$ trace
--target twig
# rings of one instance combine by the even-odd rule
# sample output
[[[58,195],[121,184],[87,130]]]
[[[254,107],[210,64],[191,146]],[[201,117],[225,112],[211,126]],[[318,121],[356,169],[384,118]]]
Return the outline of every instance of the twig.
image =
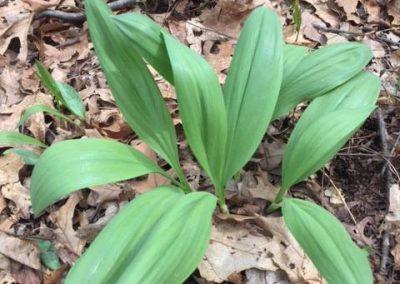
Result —
[[[351,218],[355,226],[356,224],[357,226],[357,222],[353,214],[347,204],[345,199],[342,194],[341,191],[335,184],[328,174],[323,169],[323,174],[327,177],[329,181],[335,190],[337,194],[343,203]]]
[[[390,233],[388,228],[384,228],[382,240],[382,250],[380,268],[380,275],[387,275],[387,264],[389,259],[390,241]],[[377,113],[378,119],[378,123],[380,138],[382,146],[382,151],[384,156],[390,156],[389,150],[388,143],[388,136],[386,128],[386,124],[383,117],[382,110],[378,107]],[[385,173],[385,182],[387,194],[387,199],[390,203],[389,196],[389,192],[392,179],[390,171],[386,166],[384,173]]]
[[[326,27],[324,27],[320,25],[314,23],[313,26],[316,29],[320,31],[332,33],[339,34],[346,34],[354,36],[363,36],[366,34],[362,33],[346,31],[338,29]]]
[[[58,19],[62,21],[70,23],[77,24],[84,22],[86,19],[84,12],[80,12],[72,13],[56,10],[46,10],[39,13],[35,16],[35,19],[48,18],[53,18]],[[118,0],[108,4],[111,10],[115,11],[133,7],[137,2],[138,4],[138,0]]]

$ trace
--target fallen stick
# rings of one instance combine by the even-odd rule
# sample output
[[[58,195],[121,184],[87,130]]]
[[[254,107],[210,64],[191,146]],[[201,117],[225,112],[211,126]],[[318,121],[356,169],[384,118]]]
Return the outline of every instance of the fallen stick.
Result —
[[[388,273],[387,270],[387,264],[389,260],[390,242],[390,231],[386,224],[384,231],[382,235],[382,250],[380,268],[380,274],[386,277]],[[379,107],[377,111],[378,123],[379,133],[382,146],[382,151],[384,156],[389,156],[388,136],[386,126],[382,112],[382,111]],[[389,193],[392,182],[392,177],[390,171],[387,166],[384,171],[385,185],[387,193],[387,199],[390,203],[389,197]]]
[[[56,10],[46,10],[37,14],[34,18],[36,21],[36,19],[47,18],[53,18],[58,19],[62,21],[70,23],[77,24],[84,22],[86,19],[84,12],[80,12],[72,13]],[[134,6],[138,1],[139,0],[118,0],[108,4],[111,10],[115,11],[130,8]]]

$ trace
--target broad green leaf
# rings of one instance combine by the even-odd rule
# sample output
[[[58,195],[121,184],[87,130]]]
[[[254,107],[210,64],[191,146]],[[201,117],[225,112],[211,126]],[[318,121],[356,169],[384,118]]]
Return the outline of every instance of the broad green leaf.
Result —
[[[222,177],[225,160],[225,150],[227,134],[227,125],[226,112],[221,88],[215,73],[204,59],[199,55],[170,36],[165,36],[164,38],[172,68],[180,115],[182,120],[184,131],[189,145],[197,159],[213,182],[219,195],[224,186],[224,182]]]
[[[80,118],[82,120],[86,119],[85,118],[85,108],[82,101],[81,97],[75,89],[69,85],[61,82],[56,82],[57,86],[64,101],[64,105],[74,114]]]
[[[223,89],[228,121],[228,132],[227,157],[225,178],[228,179],[238,171],[252,156],[265,133],[273,113],[281,85],[283,68],[283,41],[279,18],[274,12],[264,7],[260,7],[254,11],[246,21],[237,44],[229,72]]]
[[[66,107],[69,111],[83,120],[85,117],[85,108],[83,104],[82,100],[76,90],[67,84],[55,81],[47,69],[43,66],[44,65],[37,60],[35,64],[37,69],[37,73],[41,81],[46,87],[53,95],[57,101]]]
[[[44,265],[52,270],[56,270],[60,267],[60,263],[58,257],[57,250],[51,242],[46,240],[37,240],[36,243],[38,244],[40,251],[40,257],[41,261]]]
[[[287,84],[288,83],[287,79],[292,77],[291,76],[292,72],[296,69],[298,65],[301,61],[309,52],[309,48],[301,46],[288,44],[285,44],[284,46],[283,67],[284,65],[283,71],[283,75],[282,86]]]
[[[338,44],[329,45],[313,52],[304,57],[293,72],[287,77],[284,80],[273,117],[274,119],[279,118],[287,113],[295,107],[298,103],[312,99],[322,95],[344,83],[360,72],[372,57],[372,53],[368,47],[359,43],[342,43]]]
[[[111,12],[107,5],[101,0],[93,0],[91,1],[86,1],[86,11],[90,35],[103,70],[116,102],[124,117],[131,127],[140,137],[144,141],[169,163],[175,170],[182,181],[184,180],[184,176],[180,168],[175,131],[171,118],[163,100],[159,90],[150,73],[147,67],[135,49],[122,33],[117,29],[113,20]]]
[[[161,33],[164,29],[147,16],[137,13],[126,13],[112,17],[117,27],[124,35],[131,45],[134,46],[138,53],[147,61],[168,81],[173,84],[173,79],[171,66]],[[284,78],[290,75],[300,61],[307,53],[309,49],[306,47],[286,44],[284,48]],[[165,33],[164,36],[170,36],[169,34]]]
[[[136,51],[152,65],[165,79],[171,83],[173,83],[173,77],[167,51],[164,44],[161,33],[164,29],[147,16],[137,13],[126,13],[118,16],[113,16],[113,20],[114,20],[118,29],[124,34],[125,38],[131,45],[135,47]],[[167,33],[165,36],[169,36]]]
[[[374,110],[380,87],[379,79],[375,76],[368,73],[362,72],[351,80],[327,94],[315,99],[306,110],[297,124],[291,135],[283,157],[282,174],[282,188],[287,189],[294,184],[307,178],[331,159],[370,114]]]
[[[14,146],[29,145],[38,146],[44,148],[48,147],[47,146],[38,140],[29,136],[13,131],[0,131],[0,147],[3,146],[9,147]]]
[[[197,192],[184,195],[177,188],[164,186],[137,197],[118,213],[101,232],[83,255],[72,268],[67,276],[66,283],[110,283],[151,284],[158,283],[173,284],[182,283],[196,268],[207,248],[211,229],[211,219],[215,206],[216,201],[214,196],[205,192]]]
[[[367,252],[362,250],[356,246],[343,226],[333,215],[321,207],[307,201],[289,198],[285,198],[283,204],[282,211],[285,222],[290,231],[321,274],[326,279],[328,283],[365,284],[373,283],[373,278],[371,269],[368,261]]]
[[[18,127],[24,125],[33,114],[40,112],[44,112],[59,118],[67,121],[71,123],[75,122],[68,117],[64,115],[57,110],[56,110],[44,105],[36,105],[31,107],[30,107],[24,111],[22,116],[18,124]]]
[[[57,84],[57,83],[53,78],[48,70],[40,61],[36,60],[35,62],[35,66],[37,70],[37,74],[43,85],[49,90],[59,103],[63,103],[63,99],[58,89]]]
[[[32,151],[24,149],[12,148],[3,152],[4,155],[11,153],[13,153],[21,157],[25,164],[30,165],[35,165],[37,162],[40,156],[40,155]]]
[[[74,191],[85,188],[130,179],[150,173],[158,173],[168,177],[164,171],[144,155],[140,152],[128,146],[118,142],[102,139],[82,139],[78,140],[71,140],[59,142],[48,148],[40,157],[34,168],[32,175],[30,189],[33,212],[37,215],[41,213],[45,208]]]

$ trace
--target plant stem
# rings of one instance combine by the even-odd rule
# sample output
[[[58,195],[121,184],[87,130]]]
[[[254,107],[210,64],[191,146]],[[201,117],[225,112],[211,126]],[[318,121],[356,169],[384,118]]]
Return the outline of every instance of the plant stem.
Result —
[[[267,213],[271,213],[276,210],[280,208],[281,207],[280,203],[282,202],[283,198],[286,193],[288,189],[284,188],[281,187],[275,198],[275,199],[269,207],[268,206]]]
[[[194,191],[190,186],[186,179],[186,178],[181,168],[180,167],[176,167],[176,173],[180,182],[179,183],[179,187],[183,189],[185,193],[189,193],[193,191]]]
[[[225,198],[219,198],[218,201],[220,208],[222,212],[222,213],[227,214],[229,214],[229,210],[225,202]]]

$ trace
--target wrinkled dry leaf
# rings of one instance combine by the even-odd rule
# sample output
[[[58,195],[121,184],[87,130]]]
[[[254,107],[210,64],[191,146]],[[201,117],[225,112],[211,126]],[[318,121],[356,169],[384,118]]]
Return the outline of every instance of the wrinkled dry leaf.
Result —
[[[56,211],[51,213],[50,217],[57,226],[57,229],[53,230],[57,238],[57,241],[66,247],[72,252],[77,255],[81,254],[85,245],[85,241],[77,237],[76,232],[73,227],[73,223],[74,211],[76,206],[80,200],[81,196],[80,191],[71,195],[68,199],[66,203]]]
[[[40,258],[40,250],[32,241],[24,240],[11,236],[1,231],[0,232],[0,253],[20,263],[30,267],[34,269],[41,269]]]
[[[120,195],[124,190],[125,189],[121,186],[117,184],[110,184],[108,185],[97,186],[89,189],[91,189],[91,191],[87,200],[88,204],[92,206],[96,206],[104,202],[109,201],[118,200]]]
[[[266,231],[262,234],[256,233],[256,230],[251,231],[246,227],[226,222],[219,222],[213,226],[210,244],[207,252],[199,266],[199,270],[202,277],[209,281],[220,283],[227,280],[231,274],[254,268],[265,271],[273,271],[282,270],[286,272],[289,278],[293,283],[298,282],[305,281],[309,283],[324,283],[314,266],[288,232],[284,227],[282,218],[278,217],[262,217],[261,221]]]
[[[29,219],[30,215],[30,211],[31,203],[30,199],[29,190],[25,187],[19,182],[15,183],[9,184],[7,184],[1,187],[1,193],[3,197],[14,202],[16,206],[17,209],[21,214],[24,219]]]
[[[289,284],[289,282],[285,279],[287,278],[284,273],[285,272],[279,271],[264,271],[256,269],[250,269],[245,271],[246,277],[246,284]]]
[[[312,5],[315,10],[315,14],[323,21],[326,23],[328,23],[331,27],[336,28],[338,27],[339,23],[339,18],[337,14],[329,7],[328,1],[314,0],[306,0],[304,1]]]
[[[11,153],[7,155],[1,155],[0,158],[0,186],[4,185],[9,184],[17,183],[19,180],[19,171],[23,168],[24,164],[22,160],[18,155]]]
[[[365,37],[362,42],[368,46],[371,50],[375,58],[382,58],[385,56],[386,52],[382,44],[375,40],[369,39],[371,38]]]
[[[210,64],[218,75],[220,83],[224,83],[226,76],[226,72],[229,68],[233,53],[234,47],[232,41],[218,43],[214,41],[206,41],[203,46],[203,52],[206,59]]]
[[[18,71],[16,67],[6,66],[5,67],[0,75],[0,105],[5,106],[10,106],[20,102],[23,98],[19,88],[17,82],[19,82],[21,78],[21,72]]]
[[[360,18],[356,15],[357,9],[358,0],[335,0],[336,4],[340,7],[342,8],[346,15],[348,21],[352,21],[356,23],[357,24],[361,22]]]
[[[28,3],[30,6],[31,10],[35,12],[39,12],[43,10],[48,9],[55,6],[59,4],[61,0],[22,0],[24,2]]]
[[[12,261],[10,271],[11,269],[11,274],[16,281],[17,283],[30,284],[41,284],[41,279],[39,273],[31,268],[14,261]]]
[[[104,227],[109,221],[112,218],[118,213],[119,209],[119,205],[115,202],[110,202],[106,204],[105,205],[106,209],[103,217],[99,218],[96,222],[88,224],[84,224],[86,225],[80,227],[77,231],[77,235],[78,237],[87,241],[92,241],[97,235]]]
[[[389,2],[387,6],[388,12],[388,13],[392,18],[392,24],[395,25],[399,26],[400,24],[400,0],[393,0]]]
[[[316,16],[308,11],[309,10],[306,10],[302,12],[302,21],[301,32],[303,36],[315,42],[317,42],[324,45],[327,41],[327,39],[325,35],[320,33],[314,26],[315,25],[321,26],[326,28],[326,24],[322,21]]]
[[[252,10],[259,6],[266,6],[271,9],[275,9],[274,8],[270,1],[264,0],[245,1],[241,0],[237,1],[225,0],[218,1],[216,6],[211,9],[205,10],[201,13],[200,19],[206,28],[207,27],[209,29],[232,38],[238,38],[241,28],[242,23],[247,17]]]
[[[266,173],[262,171],[257,174],[253,176],[253,174],[249,172],[246,172],[241,182],[238,183],[238,191],[244,195],[248,195],[251,200],[256,199],[261,199],[269,201],[274,201],[275,197],[279,190],[279,188],[274,186],[269,182],[268,177]]]
[[[0,24],[0,54],[4,54],[9,47],[11,40],[15,38],[19,40],[20,45],[18,58],[22,63],[27,59],[28,53],[28,45],[27,38],[32,20],[34,15],[30,10],[30,6],[22,1],[17,1],[9,1],[7,4],[0,8],[0,17],[2,20]]]
[[[12,276],[10,272],[8,270],[4,270],[0,269],[0,283],[15,283],[16,281]]]

